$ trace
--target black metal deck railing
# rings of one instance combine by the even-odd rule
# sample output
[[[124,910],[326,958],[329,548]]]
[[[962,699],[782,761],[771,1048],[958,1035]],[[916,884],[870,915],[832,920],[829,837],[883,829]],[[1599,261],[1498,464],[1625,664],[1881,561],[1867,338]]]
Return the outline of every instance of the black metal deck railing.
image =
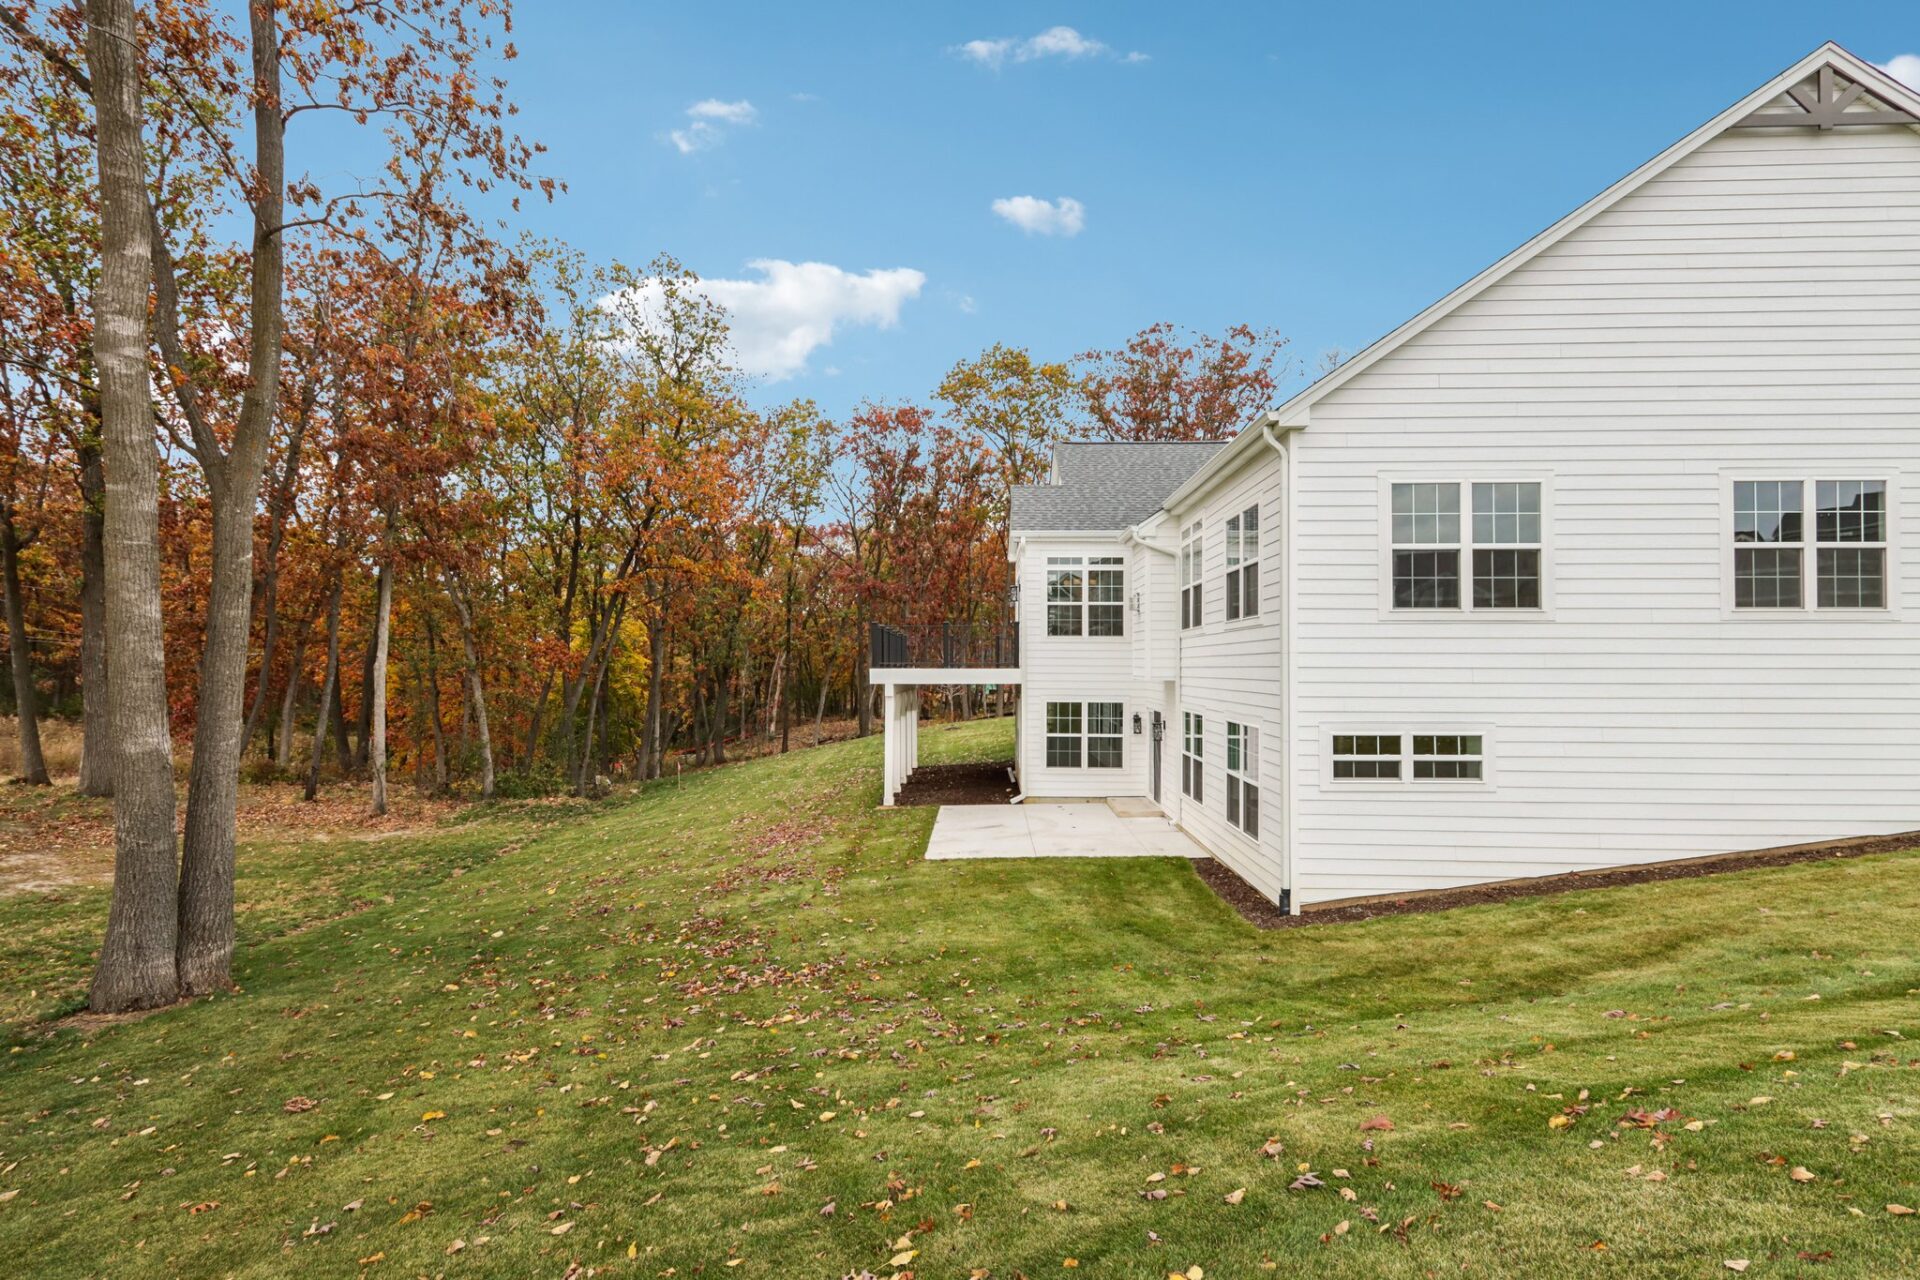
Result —
[[[870,668],[1010,669],[1019,667],[1018,623],[870,624]]]

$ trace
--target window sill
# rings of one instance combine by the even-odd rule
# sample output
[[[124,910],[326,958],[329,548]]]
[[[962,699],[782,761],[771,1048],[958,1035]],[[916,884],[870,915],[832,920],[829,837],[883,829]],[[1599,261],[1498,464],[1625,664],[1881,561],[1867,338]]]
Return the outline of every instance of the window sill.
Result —
[[[1509,621],[1542,622],[1553,620],[1553,611],[1550,607],[1530,608],[1408,608],[1389,605],[1381,610],[1382,618],[1398,621],[1448,620],[1454,622],[1477,621]]]

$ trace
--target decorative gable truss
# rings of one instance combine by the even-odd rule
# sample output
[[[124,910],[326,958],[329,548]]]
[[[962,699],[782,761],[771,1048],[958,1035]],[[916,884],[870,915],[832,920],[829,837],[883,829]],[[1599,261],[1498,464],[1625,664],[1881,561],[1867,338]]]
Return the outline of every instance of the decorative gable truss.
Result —
[[[1920,125],[1920,116],[1875,94],[1829,62],[1797,84],[1788,87],[1778,99],[1729,126],[1736,129],[1812,127],[1822,130],[1857,126]]]

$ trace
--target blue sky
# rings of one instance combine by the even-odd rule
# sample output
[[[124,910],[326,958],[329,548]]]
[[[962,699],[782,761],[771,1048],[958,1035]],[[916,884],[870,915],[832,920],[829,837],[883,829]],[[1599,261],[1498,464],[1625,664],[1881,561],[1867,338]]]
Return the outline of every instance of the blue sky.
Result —
[[[747,362],[770,372],[755,394],[765,402],[808,394],[836,417],[867,398],[925,398],[951,363],[999,340],[1057,358],[1116,343],[1158,319],[1212,331],[1242,321],[1287,333],[1301,356],[1364,345],[1830,37],[1877,63],[1920,52],[1920,5],[1792,2],[1279,4],[648,4],[593,0],[520,0],[510,76],[525,133],[548,144],[547,169],[571,188],[552,206],[528,205],[528,223],[595,256],[642,263],[663,250],[679,256],[740,309]],[[806,273],[750,263],[823,264]]]

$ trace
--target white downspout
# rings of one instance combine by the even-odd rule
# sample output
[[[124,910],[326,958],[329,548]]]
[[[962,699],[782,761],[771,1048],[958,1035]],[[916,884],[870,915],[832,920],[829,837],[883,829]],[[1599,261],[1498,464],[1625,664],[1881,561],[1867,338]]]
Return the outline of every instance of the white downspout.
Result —
[[[1274,414],[1268,413],[1261,421],[1261,434],[1265,443],[1279,455],[1282,475],[1283,587],[1280,597],[1283,661],[1282,734],[1280,759],[1283,790],[1283,888],[1289,892],[1290,910],[1296,914],[1300,909],[1294,890],[1294,858],[1296,822],[1295,765],[1291,744],[1295,706],[1295,638],[1291,629],[1295,577],[1293,569],[1295,537],[1292,460],[1288,447],[1274,432]]]

